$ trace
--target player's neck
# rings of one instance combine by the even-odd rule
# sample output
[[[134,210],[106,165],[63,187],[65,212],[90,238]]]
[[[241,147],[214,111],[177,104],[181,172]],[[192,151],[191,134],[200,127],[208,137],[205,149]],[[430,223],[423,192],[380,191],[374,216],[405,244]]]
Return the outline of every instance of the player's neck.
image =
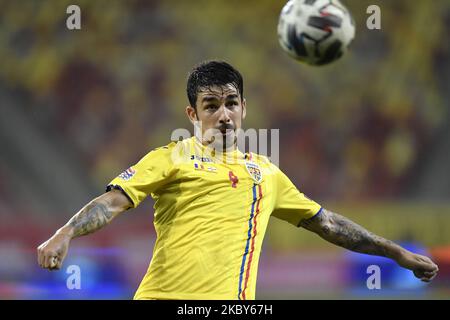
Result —
[[[237,141],[234,142],[234,143],[227,146],[222,144],[217,144],[213,142],[204,140],[201,140],[197,137],[195,137],[195,141],[199,144],[208,149],[212,151],[211,152],[220,154],[223,153],[227,153],[234,152],[238,150],[237,145]]]
[[[195,143],[203,148],[203,153],[211,156],[216,159],[226,163],[231,163],[240,159],[240,154],[243,158],[244,155],[238,150],[237,142],[223,149],[222,145],[219,146],[207,141],[200,141],[199,137],[194,137]]]

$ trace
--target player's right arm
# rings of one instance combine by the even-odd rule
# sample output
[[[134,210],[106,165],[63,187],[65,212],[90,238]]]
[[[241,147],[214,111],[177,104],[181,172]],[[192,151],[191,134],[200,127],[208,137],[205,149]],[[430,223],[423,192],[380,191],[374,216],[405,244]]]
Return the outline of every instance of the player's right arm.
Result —
[[[87,204],[48,240],[38,247],[38,262],[41,267],[52,270],[61,268],[63,261],[67,254],[70,241],[74,238],[92,233],[100,229],[110,223],[116,216],[130,208],[135,208],[150,194],[160,189],[174,177],[172,161],[173,149],[177,144],[171,143],[168,145],[154,150],[150,152],[145,156],[135,165],[129,168],[111,181],[107,187],[107,192],[96,198]],[[177,148],[175,152],[180,152]]]
[[[38,258],[38,262],[40,266],[51,270],[56,269],[60,269],[68,251],[70,241],[74,238],[92,233],[100,229],[108,224],[117,216],[121,213],[134,206],[129,198],[122,192],[116,189],[112,189],[91,201],[87,204],[76,214],[61,228],[55,232],[53,236],[37,248]]]

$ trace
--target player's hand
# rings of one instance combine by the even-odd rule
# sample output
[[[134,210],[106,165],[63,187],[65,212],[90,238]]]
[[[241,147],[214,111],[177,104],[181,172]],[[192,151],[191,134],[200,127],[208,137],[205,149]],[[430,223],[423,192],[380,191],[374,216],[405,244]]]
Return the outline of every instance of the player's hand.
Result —
[[[403,267],[412,270],[415,276],[421,280],[425,282],[429,282],[433,280],[439,270],[437,265],[429,258],[425,256],[417,254],[407,251],[403,252],[397,260],[398,264]]]
[[[59,270],[62,266],[63,261],[67,254],[71,238],[67,234],[57,233],[48,240],[40,245],[37,249],[38,260],[38,264],[43,268],[51,270]]]

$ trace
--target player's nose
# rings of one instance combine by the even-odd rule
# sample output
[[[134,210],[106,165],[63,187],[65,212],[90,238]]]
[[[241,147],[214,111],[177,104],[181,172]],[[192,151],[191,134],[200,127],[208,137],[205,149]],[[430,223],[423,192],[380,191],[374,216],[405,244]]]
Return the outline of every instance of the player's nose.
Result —
[[[220,111],[219,119],[219,123],[222,124],[226,124],[231,123],[231,119],[230,114],[230,110],[223,105],[220,108],[219,113]]]

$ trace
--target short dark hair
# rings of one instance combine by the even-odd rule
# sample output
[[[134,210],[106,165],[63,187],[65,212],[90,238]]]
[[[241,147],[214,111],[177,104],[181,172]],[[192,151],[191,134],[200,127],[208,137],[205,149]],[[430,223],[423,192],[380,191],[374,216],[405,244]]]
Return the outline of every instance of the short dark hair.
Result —
[[[234,86],[238,91],[242,101],[243,97],[243,78],[239,71],[226,62],[215,60],[209,60],[201,63],[195,66],[189,74],[187,82],[187,95],[191,106],[196,108],[197,95],[201,89],[213,86],[224,86],[230,84]]]

